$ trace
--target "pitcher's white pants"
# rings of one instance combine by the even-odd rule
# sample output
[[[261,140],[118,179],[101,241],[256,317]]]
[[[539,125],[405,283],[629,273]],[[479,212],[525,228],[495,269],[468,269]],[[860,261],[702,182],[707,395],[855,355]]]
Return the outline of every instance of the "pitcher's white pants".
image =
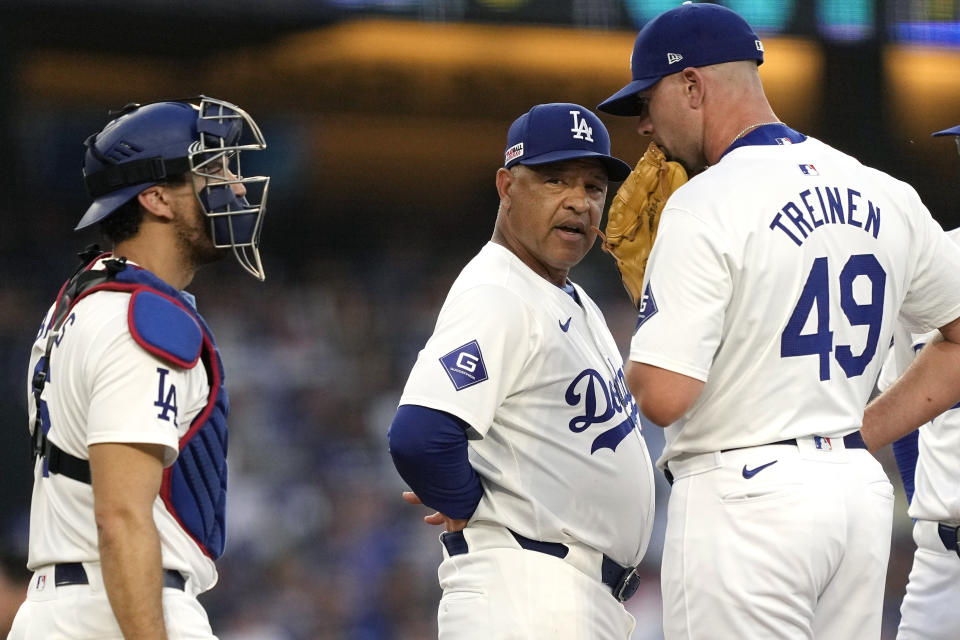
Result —
[[[743,638],[775,638],[781,640],[876,640],[880,635],[885,576],[891,540],[893,490],[880,464],[864,449],[846,450],[836,438],[832,450],[816,450],[813,439],[801,439],[798,445],[771,445],[694,456],[668,463],[675,479],[669,501],[661,577],[664,605],[663,616],[666,640],[707,640]]]

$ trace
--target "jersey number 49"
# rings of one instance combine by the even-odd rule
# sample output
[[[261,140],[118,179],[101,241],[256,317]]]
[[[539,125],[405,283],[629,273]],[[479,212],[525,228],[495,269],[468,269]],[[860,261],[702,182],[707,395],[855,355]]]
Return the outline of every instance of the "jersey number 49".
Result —
[[[832,354],[848,378],[861,375],[876,353],[883,315],[886,274],[879,262],[873,254],[857,254],[849,257],[839,274],[840,307],[850,326],[868,326],[866,343],[862,352],[855,356],[849,344],[834,344],[834,335],[830,328],[830,273],[827,256],[815,259],[795,308],[781,335],[781,357],[819,355],[819,375],[821,381],[830,380],[830,358]],[[854,282],[859,275],[869,278],[871,291],[870,302],[865,304],[858,303],[854,295]],[[811,333],[802,333],[813,310],[816,304],[816,329]]]

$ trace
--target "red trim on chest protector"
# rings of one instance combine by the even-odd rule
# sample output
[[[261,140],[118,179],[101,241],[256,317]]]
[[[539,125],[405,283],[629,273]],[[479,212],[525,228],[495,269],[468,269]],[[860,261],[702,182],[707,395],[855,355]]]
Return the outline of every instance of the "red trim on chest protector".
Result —
[[[132,292],[128,308],[128,325],[131,336],[143,349],[173,365],[187,369],[193,368],[199,361],[204,340],[203,332],[191,314],[180,302],[169,296],[150,287],[140,286]],[[143,317],[137,314],[137,304],[156,304],[158,299],[161,305],[157,310],[166,311],[174,311],[174,315],[167,315],[167,320],[181,323],[173,332],[165,331],[166,327],[153,327],[145,323]],[[196,333],[187,337],[187,343],[181,346],[188,352],[180,355],[175,354],[172,350],[178,346],[169,342],[164,344],[171,336],[183,336],[185,331]],[[173,308],[167,307],[163,302],[169,303]],[[180,356],[189,356],[189,360]],[[138,316],[141,322],[138,326]]]
[[[193,368],[199,361],[203,345],[206,340],[202,330],[190,312],[177,300],[146,285],[111,281],[92,287],[85,291],[70,303],[70,310],[81,300],[98,291],[121,291],[131,293],[127,314],[128,329],[135,342],[148,352],[165,361],[175,366],[188,369]],[[139,293],[149,293],[162,298],[174,305],[192,322],[197,331],[195,353],[190,362],[181,358],[141,335],[134,323],[134,303]]]
[[[219,366],[216,362],[210,362],[208,370],[211,374],[210,392],[205,407],[193,420],[189,429],[184,435],[180,437],[178,448],[181,452],[196,432],[206,424],[217,403],[219,396],[222,391],[222,379]],[[213,560],[213,556],[207,548],[190,530],[180,517],[173,502],[173,495],[172,476],[175,465],[171,465],[163,470],[162,481],[159,495],[165,506],[167,511],[174,519],[185,534],[194,542],[204,555]],[[202,338],[204,349],[214,357],[218,357],[207,334],[203,331]]]

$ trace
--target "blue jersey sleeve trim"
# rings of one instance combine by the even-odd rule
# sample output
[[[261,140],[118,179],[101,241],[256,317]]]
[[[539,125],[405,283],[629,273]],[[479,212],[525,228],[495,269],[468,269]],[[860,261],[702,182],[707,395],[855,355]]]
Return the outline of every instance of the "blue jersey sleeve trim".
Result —
[[[469,462],[468,455],[467,423],[449,413],[417,405],[403,405],[398,409],[387,435],[390,453],[398,472],[425,505],[453,519],[470,519],[483,495],[483,488],[479,477]]]
[[[912,501],[915,485],[915,473],[918,456],[918,445],[919,429],[914,431],[900,438],[892,444],[895,460],[900,473],[908,504],[909,505]]]
[[[146,289],[137,289],[131,296],[128,312],[128,324],[132,337],[144,349],[169,363],[182,368],[192,368],[198,363],[203,343],[203,335],[199,326],[190,313],[177,302],[163,294]]]

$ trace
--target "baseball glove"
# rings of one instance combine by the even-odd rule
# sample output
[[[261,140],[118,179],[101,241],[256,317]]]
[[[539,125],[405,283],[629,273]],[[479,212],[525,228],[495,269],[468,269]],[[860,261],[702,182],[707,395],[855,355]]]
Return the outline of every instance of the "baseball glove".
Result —
[[[645,268],[656,237],[661,213],[669,196],[688,180],[685,169],[677,162],[667,161],[659,147],[651,141],[648,148],[631,173],[618,190],[609,209],[605,233],[601,233],[603,250],[614,256],[622,280],[635,306],[640,306]]]

